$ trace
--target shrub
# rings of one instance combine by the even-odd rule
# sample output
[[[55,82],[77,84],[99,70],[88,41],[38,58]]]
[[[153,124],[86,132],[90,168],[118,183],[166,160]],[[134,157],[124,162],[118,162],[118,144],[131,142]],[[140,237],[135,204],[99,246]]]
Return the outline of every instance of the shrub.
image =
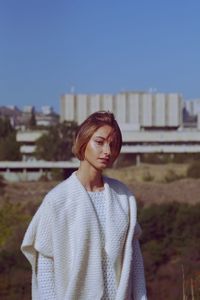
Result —
[[[52,169],[51,172],[51,176],[52,180],[59,181],[61,181],[65,179],[64,171],[60,169]]]
[[[6,185],[6,184],[2,175],[0,175],[0,195],[3,195],[4,193],[4,189]]]
[[[143,175],[142,177],[143,181],[153,181],[154,180],[154,176],[151,174],[149,170],[147,170]]]
[[[166,172],[168,173],[165,175],[165,182],[167,182],[167,183],[175,181],[180,179],[184,177],[182,176],[177,174],[174,170],[170,169]]]
[[[188,168],[187,173],[187,177],[194,178],[200,178],[200,161],[196,161],[198,162],[195,162],[191,164],[190,165]]]
[[[172,159],[171,155],[166,154],[154,153],[149,153],[147,154],[143,154],[141,160],[141,161],[145,163],[160,164],[166,164],[172,162],[173,159]]]

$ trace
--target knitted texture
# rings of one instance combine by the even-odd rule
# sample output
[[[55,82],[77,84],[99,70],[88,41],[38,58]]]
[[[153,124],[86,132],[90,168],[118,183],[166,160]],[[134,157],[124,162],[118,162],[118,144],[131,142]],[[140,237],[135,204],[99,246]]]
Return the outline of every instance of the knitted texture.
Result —
[[[56,300],[55,288],[54,275],[54,268],[53,259],[51,258],[46,257],[39,253],[38,257],[37,278],[38,285],[39,299],[37,300]]]
[[[143,260],[142,255],[141,253],[138,239],[134,238],[132,243],[133,247],[132,267],[132,283],[134,287],[133,292],[133,299],[147,300],[146,299],[146,291],[144,274],[143,265]]]
[[[40,300],[56,300],[54,281],[54,268],[53,259],[46,257],[39,253],[38,259],[37,270],[37,278],[39,294]],[[132,266],[133,278],[133,285],[138,288],[134,288],[134,299],[146,299],[145,292],[146,294],[145,285],[144,275],[143,268],[143,262],[141,254],[139,247],[139,243],[137,239],[133,239],[133,257],[134,265]],[[102,265],[104,280],[104,292],[102,300],[108,300],[115,299],[116,290],[116,286],[113,269],[109,261],[109,259],[104,249],[102,248],[103,254],[102,261]],[[105,215],[104,210],[105,204],[105,200],[103,197],[103,193],[89,193],[92,199],[97,213],[99,218],[101,228],[102,240],[102,247],[103,247],[103,244],[105,233],[103,229],[105,225]]]
[[[39,300],[36,272],[37,252],[45,256],[52,258],[54,262],[54,275],[56,300],[98,300],[102,299],[104,288],[104,283],[102,267],[101,233],[98,221],[92,201],[87,192],[78,179],[74,173],[69,178],[50,191],[46,196],[42,204],[31,221],[24,238],[21,249],[32,265],[32,300]],[[134,266],[132,244],[136,223],[136,205],[134,197],[127,188],[119,181],[104,177],[106,222],[105,241],[105,250],[111,263],[115,270],[117,285],[118,285],[115,300],[131,300],[133,291],[138,286],[133,286],[131,276],[132,263]],[[146,299],[144,294],[142,297],[134,300]]]
[[[105,200],[104,192],[88,192],[96,211],[98,220],[99,222],[101,237],[102,257],[102,268],[103,272],[104,288],[104,293],[102,299],[103,300],[114,300],[116,295],[116,286],[115,271],[110,260],[110,259],[105,250],[105,241],[106,219],[106,213],[105,208],[106,208],[105,204],[106,198]]]

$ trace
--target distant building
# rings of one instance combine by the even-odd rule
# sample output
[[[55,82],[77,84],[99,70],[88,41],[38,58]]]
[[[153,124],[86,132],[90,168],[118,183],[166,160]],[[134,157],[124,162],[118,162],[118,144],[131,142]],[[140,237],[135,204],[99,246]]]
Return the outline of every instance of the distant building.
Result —
[[[41,108],[41,112],[36,111],[34,106],[29,105],[31,106],[24,106],[22,110],[21,110],[14,106],[4,106],[0,107],[0,117],[5,117],[9,118],[12,125],[15,129],[20,130],[20,129],[24,130],[30,127],[30,121],[34,114],[36,125],[36,126],[40,126],[44,127],[53,126],[59,123],[59,115],[54,112],[52,107],[48,106],[44,106]]]
[[[191,100],[188,100],[184,101],[183,115],[183,119],[184,127],[191,127],[196,128],[196,126],[199,130],[200,126],[200,99],[195,99]]]
[[[115,95],[109,94],[66,94],[61,97],[61,121],[75,121],[79,124],[89,115],[94,112],[100,110],[108,110],[114,113],[117,120],[121,128],[121,129],[130,127],[131,130],[156,130],[160,129],[171,130],[179,128],[182,124],[182,120],[183,100],[180,94],[174,93],[165,94],[163,93],[137,92],[124,92]]]
[[[46,115],[50,115],[54,113],[53,108],[50,106],[42,106],[41,108],[42,114]]]
[[[35,156],[36,146],[36,141],[44,134],[48,132],[44,130],[26,130],[24,131],[18,131],[16,137],[17,142],[21,143],[20,144],[20,151],[22,155],[22,160],[25,161],[34,161],[36,160]]]
[[[188,100],[184,102],[185,104],[186,109],[189,114],[195,116],[193,115],[198,115],[198,114],[200,111],[200,99],[191,99],[193,100]]]
[[[9,119],[12,126],[15,127],[16,127],[20,120],[22,116],[22,112],[15,106],[1,106],[0,109],[0,117],[3,118],[7,118]]]
[[[23,113],[27,113],[30,114],[34,112],[35,112],[35,107],[30,105],[28,106],[24,106],[23,109]]]

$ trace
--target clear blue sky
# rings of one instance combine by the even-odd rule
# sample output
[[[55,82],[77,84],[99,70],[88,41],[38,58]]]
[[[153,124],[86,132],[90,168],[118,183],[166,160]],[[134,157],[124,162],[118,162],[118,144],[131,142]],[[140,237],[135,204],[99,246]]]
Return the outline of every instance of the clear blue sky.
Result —
[[[99,1],[93,0],[36,0],[32,1],[22,0],[0,0],[0,105],[16,105],[20,107],[33,104],[38,110],[43,105],[51,105],[59,112],[60,95],[69,92],[72,85],[77,93],[116,93],[126,90],[147,90],[154,88],[161,92],[180,92],[185,99],[200,98],[200,0],[170,0],[166,1],[156,0],[103,0]]]

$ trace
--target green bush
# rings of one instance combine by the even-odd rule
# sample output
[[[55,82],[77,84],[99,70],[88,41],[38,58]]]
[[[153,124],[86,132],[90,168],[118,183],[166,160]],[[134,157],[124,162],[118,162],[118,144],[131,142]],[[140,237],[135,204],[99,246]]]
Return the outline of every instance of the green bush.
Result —
[[[169,154],[153,153],[146,153],[148,154],[143,154],[141,158],[141,161],[145,163],[158,164],[166,164],[172,162],[173,160],[172,156]]]
[[[0,195],[3,195],[4,193],[4,189],[6,185],[6,184],[2,175],[0,175]]]
[[[143,175],[142,177],[143,181],[148,181],[146,182],[153,181],[154,180],[154,176],[151,174],[149,170],[147,170]]]
[[[59,181],[63,181],[65,178],[64,171],[60,169],[52,169],[51,172],[51,176],[52,180]]]
[[[200,161],[196,161],[198,162],[195,162],[191,164],[190,165],[188,168],[187,173],[187,177],[194,178],[200,178]]]
[[[170,169],[166,172],[168,173],[165,175],[165,182],[169,183],[183,178],[183,176],[177,174],[174,170]]]

